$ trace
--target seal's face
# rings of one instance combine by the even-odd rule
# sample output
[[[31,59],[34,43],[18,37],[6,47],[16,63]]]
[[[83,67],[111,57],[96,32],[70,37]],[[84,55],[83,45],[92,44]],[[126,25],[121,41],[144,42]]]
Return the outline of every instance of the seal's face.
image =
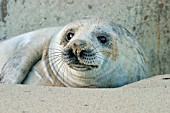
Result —
[[[69,25],[69,29],[68,27],[64,35],[64,37],[60,43],[64,48],[62,52],[62,55],[65,62],[69,67],[77,71],[88,71],[93,70],[97,68],[101,65],[101,61],[102,61],[100,57],[102,57],[100,51],[97,50],[102,46],[103,49],[105,49],[105,47],[108,47],[108,42],[109,44],[111,40],[106,35],[106,33],[102,32],[95,32],[98,31],[95,27],[97,26],[95,26],[84,24],[86,25],[79,25],[72,27],[74,26]],[[91,29],[88,29],[89,28]]]
[[[73,22],[64,27],[52,40],[50,46],[51,49],[49,51],[49,57],[50,65],[54,73],[61,82],[67,86],[76,87],[113,87],[116,83],[114,78],[114,74],[117,64],[118,52],[116,38],[118,34],[113,31],[113,29],[109,23],[101,20],[98,18],[94,18],[92,19],[85,19]]]

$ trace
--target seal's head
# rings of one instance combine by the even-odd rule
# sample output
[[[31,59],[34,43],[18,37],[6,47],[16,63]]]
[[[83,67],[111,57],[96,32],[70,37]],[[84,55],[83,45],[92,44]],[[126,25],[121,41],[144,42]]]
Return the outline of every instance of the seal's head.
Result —
[[[71,23],[65,26],[58,34],[54,36],[50,44],[50,48],[48,52],[49,58],[50,66],[54,73],[57,77],[64,85],[74,87],[115,87],[120,86],[126,84],[130,82],[136,81],[137,75],[134,75],[134,73],[124,65],[126,65],[130,62],[131,68],[133,68],[132,64],[133,61],[123,61],[126,60],[124,57],[129,50],[126,50],[126,45],[123,51],[122,46],[119,46],[120,41],[124,40],[124,38],[121,39],[121,35],[124,36],[124,34],[129,34],[123,27],[103,20],[99,18],[84,18],[86,19],[79,20]],[[135,43],[133,44],[137,43],[131,37],[126,39]],[[133,60],[128,58],[127,60]],[[125,39],[125,44],[127,43]],[[135,60],[140,60],[139,58]],[[127,69],[122,69],[126,67]],[[133,55],[137,51],[134,52]],[[133,52],[133,47],[132,50]]]

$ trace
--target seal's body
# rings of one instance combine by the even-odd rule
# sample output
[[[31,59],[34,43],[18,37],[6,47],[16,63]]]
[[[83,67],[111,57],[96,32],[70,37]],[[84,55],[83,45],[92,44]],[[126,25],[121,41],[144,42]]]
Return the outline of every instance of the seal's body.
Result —
[[[0,70],[2,67],[1,76],[1,82],[4,83],[14,84],[21,83],[25,84],[48,85],[60,86],[77,87],[116,87],[131,83],[148,77],[146,60],[143,51],[135,39],[126,29],[119,25],[112,22],[106,21],[99,18],[86,18],[71,23],[62,28],[50,28],[36,31],[16,37],[0,43],[0,49],[1,53],[0,60]],[[10,47],[6,48],[8,44]]]
[[[8,84],[17,84],[21,83],[25,81],[26,78],[27,82],[27,84],[31,83],[32,84],[40,84],[39,82],[43,79],[39,79],[40,76],[43,72],[40,70],[42,66],[40,65],[44,61],[40,62],[39,61],[41,60],[43,53],[44,50],[46,49],[45,46],[48,45],[52,36],[62,28],[58,27],[55,27],[57,28],[49,28],[38,30],[31,32],[18,36],[12,38],[4,41],[0,42],[0,76],[1,82]],[[42,72],[41,73],[41,74],[35,73],[38,71]],[[41,63],[39,64],[37,62]],[[30,77],[27,76],[29,75]],[[29,83],[28,81],[29,79]]]

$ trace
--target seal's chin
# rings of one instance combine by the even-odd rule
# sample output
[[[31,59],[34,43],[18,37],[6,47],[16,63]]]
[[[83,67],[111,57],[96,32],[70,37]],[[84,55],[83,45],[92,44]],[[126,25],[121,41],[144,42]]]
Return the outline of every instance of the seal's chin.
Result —
[[[93,69],[99,67],[95,65],[88,65],[78,62],[74,63],[69,64],[69,67],[77,71],[89,71]]]

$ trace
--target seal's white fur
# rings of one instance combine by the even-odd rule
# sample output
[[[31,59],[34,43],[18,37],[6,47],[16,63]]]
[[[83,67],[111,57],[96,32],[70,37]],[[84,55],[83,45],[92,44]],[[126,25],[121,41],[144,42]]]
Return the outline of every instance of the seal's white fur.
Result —
[[[35,63],[39,61],[42,56],[43,50],[45,45],[48,44],[51,38],[60,28],[45,28],[47,29],[43,29],[35,31],[18,36],[12,38],[1,42],[0,45],[0,68],[1,78],[1,82],[12,84],[21,83],[25,78],[31,68],[32,67],[36,64]]]
[[[57,48],[68,48],[63,45],[59,45],[61,42],[61,38],[63,38],[66,31],[71,28],[76,29],[77,29],[78,33],[76,32],[74,38],[69,41],[67,45],[69,46],[70,45],[74,42],[76,42],[80,39],[84,41],[86,41],[87,45],[93,47],[97,47],[97,49],[93,50],[101,57],[97,57],[95,63],[100,66],[99,67],[95,69],[89,71],[83,72],[85,71],[78,71],[74,69],[72,69],[64,62],[65,63],[60,63],[61,61],[52,60],[53,57],[49,57],[50,65],[53,71],[58,78],[64,85],[74,87],[115,87],[120,86],[137,81],[142,79],[147,78],[147,66],[145,56],[142,49],[140,47],[138,43],[128,31],[124,28],[120,26],[113,23],[112,24],[112,26],[110,26],[111,23],[107,23],[107,22],[100,20],[93,19],[87,20],[89,19],[85,20],[79,21],[72,23],[71,23],[62,29],[52,40],[50,46],[50,48],[56,47]],[[96,32],[98,29],[95,28],[100,27],[100,29],[104,30],[104,32],[109,34],[112,39],[112,44],[113,44],[111,49],[103,48],[99,43],[96,37],[98,36],[92,36],[92,32]],[[49,50],[49,55],[56,52],[56,56],[58,55],[55,49]],[[118,31],[113,31],[113,29],[115,29]],[[57,64],[58,65],[53,65],[53,64]]]
[[[115,87],[120,86],[137,81],[142,79],[147,78],[147,66],[145,56],[137,41],[133,37],[126,29],[119,25],[114,23],[102,20],[99,18],[93,18],[89,19],[79,20],[71,23],[62,28],[50,28],[36,31],[19,36],[13,38],[0,43],[0,64],[1,82],[6,83],[13,84],[20,83],[29,84],[52,85],[60,86],[61,84],[65,86],[72,87]],[[93,63],[88,62],[84,59],[79,58],[81,63],[89,65],[97,65],[97,67],[91,70],[85,71],[78,71],[73,68],[70,68],[61,56],[62,51],[72,46],[73,42],[78,44],[80,50],[83,50],[79,44],[79,41],[83,41],[87,44],[83,49],[89,49],[93,50],[96,56],[95,57]],[[61,42],[65,36],[68,29],[74,29],[76,32],[75,36],[68,42],[64,46]],[[100,44],[96,37],[101,34],[108,38],[108,42],[107,47]],[[54,55],[58,56],[54,60]],[[44,60],[39,60],[44,57]]]

